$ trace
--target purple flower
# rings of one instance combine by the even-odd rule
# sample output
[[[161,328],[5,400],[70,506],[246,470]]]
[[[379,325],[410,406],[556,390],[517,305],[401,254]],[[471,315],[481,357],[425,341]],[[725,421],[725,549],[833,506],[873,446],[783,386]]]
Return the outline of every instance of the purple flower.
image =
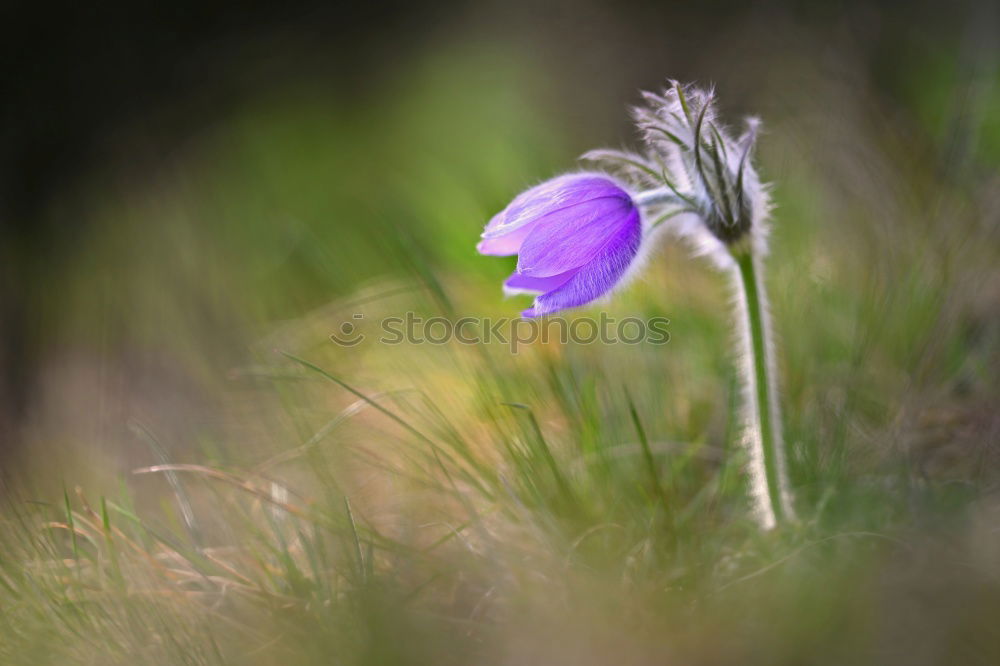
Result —
[[[517,270],[504,282],[505,292],[537,294],[533,307],[521,313],[526,317],[539,316],[586,304],[605,296],[622,280],[639,251],[642,232],[639,210],[628,193],[608,176],[598,173],[572,173],[551,179],[520,194],[488,223],[476,248],[482,254],[504,256],[518,254]]]

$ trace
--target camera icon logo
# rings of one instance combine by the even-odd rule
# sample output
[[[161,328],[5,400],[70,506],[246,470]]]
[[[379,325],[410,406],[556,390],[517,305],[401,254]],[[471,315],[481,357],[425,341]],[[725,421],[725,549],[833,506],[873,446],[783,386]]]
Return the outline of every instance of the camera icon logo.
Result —
[[[335,343],[341,346],[348,347],[352,347],[364,341],[366,336],[359,331],[359,326],[350,321],[344,321],[340,326],[338,331],[330,334],[330,339]],[[360,320],[364,319],[364,314],[357,313],[352,316],[354,320]]]

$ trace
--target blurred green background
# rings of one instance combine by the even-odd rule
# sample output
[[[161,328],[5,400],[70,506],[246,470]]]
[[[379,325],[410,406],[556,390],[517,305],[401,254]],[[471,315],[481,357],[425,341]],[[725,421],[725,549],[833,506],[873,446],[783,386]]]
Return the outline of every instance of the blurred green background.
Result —
[[[0,651],[5,663],[996,663],[1000,658],[1000,539],[998,535],[1000,308],[1000,91],[998,12],[990,3],[764,2],[582,2],[492,2],[335,8],[318,4],[43,10],[16,4],[3,10],[8,90],[0,135],[2,188],[0,456],[8,531],[0,551]],[[636,145],[626,109],[669,77],[715,85],[731,125],[750,113],[765,121],[758,162],[776,200],[769,287],[778,331],[786,431],[802,523],[790,534],[758,535],[747,520],[733,435],[734,385],[726,282],[676,243],[659,252],[643,279],[610,304],[575,313],[671,318],[668,346],[536,345],[513,356],[502,345],[336,346],[327,337],[355,315],[514,316],[524,305],[499,293],[513,260],[479,257],[473,249],[484,222],[521,189],[567,169],[589,148]],[[200,466],[174,474],[133,470],[166,463]],[[653,479],[641,466],[640,443],[654,453]],[[281,353],[306,359],[337,379],[332,381]]]

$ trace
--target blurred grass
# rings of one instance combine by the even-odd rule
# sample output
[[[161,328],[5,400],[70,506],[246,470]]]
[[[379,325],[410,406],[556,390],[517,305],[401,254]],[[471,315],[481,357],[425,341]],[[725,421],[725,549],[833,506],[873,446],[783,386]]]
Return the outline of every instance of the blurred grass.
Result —
[[[733,433],[734,393],[725,284],[708,268],[673,246],[656,258],[647,277],[606,307],[612,316],[669,316],[671,341],[665,346],[535,344],[514,356],[501,344],[337,348],[327,336],[358,312],[368,326],[390,314],[512,316],[520,304],[500,300],[498,284],[511,262],[479,257],[472,250],[482,223],[520,188],[567,167],[595,138],[577,137],[536,101],[546,76],[505,51],[470,46],[417,62],[355,100],[300,83],[261,97],[145,174],[103,174],[53,215],[87,211],[95,231],[82,242],[78,259],[38,288],[50,309],[48,397],[32,428],[20,487],[8,496],[0,538],[0,662],[89,664],[980,663],[1000,662],[996,478],[998,386],[996,164],[985,149],[956,181],[940,178],[948,137],[914,147],[904,129],[880,121],[867,90],[842,103],[836,84],[815,83],[769,124],[761,161],[778,199],[770,280],[781,349],[786,425],[801,525],[761,535],[749,520]],[[914,105],[935,109],[948,77]]]

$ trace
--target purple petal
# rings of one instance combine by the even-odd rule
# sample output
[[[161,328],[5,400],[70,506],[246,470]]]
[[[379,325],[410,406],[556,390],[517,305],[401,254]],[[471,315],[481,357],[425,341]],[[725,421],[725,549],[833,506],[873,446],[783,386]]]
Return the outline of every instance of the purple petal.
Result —
[[[612,196],[629,197],[626,193],[608,177],[600,174],[577,173],[564,175],[551,179],[520,194],[502,211],[493,217],[482,234],[481,252],[488,254],[513,254],[532,226],[545,216],[565,208],[596,199]],[[485,242],[520,232],[517,236],[512,236],[509,243],[491,243]]]
[[[533,317],[552,313],[561,310],[586,304],[598,299],[610,292],[622,280],[639,249],[641,238],[641,227],[638,223],[638,213],[634,212],[637,223],[621,228],[608,245],[589,263],[576,272],[572,278],[559,287],[536,298],[533,307],[523,312],[522,316]]]
[[[543,277],[559,274],[584,265],[597,256],[618,233],[625,229],[639,226],[639,214],[630,199],[613,196],[586,202],[551,213],[537,223],[520,246],[517,270],[522,274],[534,277]]]
[[[523,242],[535,225],[527,224],[505,235],[496,237],[485,238],[478,243],[476,248],[479,253],[484,255],[505,256],[516,254],[519,250]]]
[[[504,288],[505,292],[529,292],[542,293],[554,290],[566,283],[577,273],[579,269],[574,269],[562,274],[542,278],[526,276],[516,272],[510,275],[504,282]]]

